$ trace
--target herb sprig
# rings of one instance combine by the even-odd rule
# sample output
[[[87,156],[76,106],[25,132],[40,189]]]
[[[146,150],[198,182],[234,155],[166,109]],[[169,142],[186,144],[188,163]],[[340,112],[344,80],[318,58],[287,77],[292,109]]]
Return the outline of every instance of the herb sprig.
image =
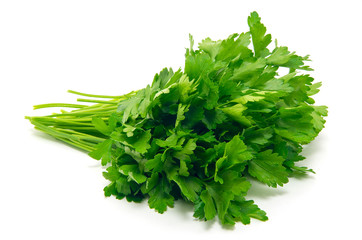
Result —
[[[91,95],[74,91],[68,91],[86,98],[77,99],[94,105],[60,103],[36,105],[34,109],[53,107],[68,107],[76,109],[42,117],[27,117],[36,128],[64,142],[84,150],[107,167],[103,175],[111,182],[104,189],[105,195],[137,202],[147,199],[150,207],[163,214],[179,198],[194,204],[194,217],[208,221],[218,216],[222,224],[231,225],[238,221],[248,225],[251,218],[267,221],[266,213],[251,200],[247,200],[247,193],[251,185],[249,180],[253,178],[271,187],[284,186],[293,172],[305,173],[314,171],[295,164],[305,158],[301,154],[303,145],[310,143],[324,127],[327,110],[326,106],[315,106],[312,96],[318,92],[321,82],[314,83],[312,76],[301,72],[313,70],[304,64],[310,58],[297,55],[284,46],[277,46],[271,51],[268,47],[272,40],[257,13],[253,12],[248,18],[249,32],[230,35],[227,39],[214,41],[207,37],[194,49],[194,41],[190,35],[190,47],[186,50],[184,70],[164,69],[154,77],[152,84],[142,89],[120,96]],[[289,74],[279,76],[279,68],[289,68]]]

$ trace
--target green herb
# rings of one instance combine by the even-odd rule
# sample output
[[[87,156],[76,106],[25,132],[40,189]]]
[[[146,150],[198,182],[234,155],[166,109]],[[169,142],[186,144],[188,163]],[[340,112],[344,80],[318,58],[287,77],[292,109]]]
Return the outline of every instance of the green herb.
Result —
[[[284,46],[277,46],[271,51],[268,47],[271,42],[271,35],[266,33],[266,27],[261,23],[257,12],[252,12],[248,19],[249,33],[233,34],[224,40],[213,41],[209,38],[204,39],[195,51],[193,37],[190,35],[190,47],[186,50],[184,71],[179,70],[175,72],[171,69],[164,69],[154,77],[152,84],[143,89],[120,96],[91,95],[73,91],[68,92],[94,99],[79,99],[77,101],[95,103],[89,106],[81,104],[50,104],[38,105],[33,108],[56,107],[71,107],[77,109],[41,117],[27,117],[36,128],[60,140],[84,150],[107,167],[103,175],[111,182],[104,189],[105,195],[137,202],[147,199],[150,207],[161,213],[173,206],[176,199],[183,199],[193,204],[196,218],[210,220],[218,216],[222,224],[250,223],[250,217],[264,221],[268,219],[266,215],[252,200],[247,200],[247,193],[251,185],[249,180],[253,178],[271,187],[284,186],[293,172],[304,173],[313,171],[295,164],[305,158],[301,154],[302,146],[312,141],[324,127],[327,110],[326,106],[314,106],[314,100],[310,97],[317,93],[321,83],[313,83],[313,77],[296,70],[312,71],[305,63],[309,58],[299,56]],[[283,76],[278,73],[279,68],[289,68],[289,73]]]

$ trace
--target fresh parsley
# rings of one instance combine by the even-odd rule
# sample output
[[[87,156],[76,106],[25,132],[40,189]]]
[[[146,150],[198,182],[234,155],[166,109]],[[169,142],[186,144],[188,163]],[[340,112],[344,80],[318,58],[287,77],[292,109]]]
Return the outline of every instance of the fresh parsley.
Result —
[[[266,213],[247,197],[251,177],[271,187],[284,186],[293,172],[305,173],[314,171],[295,164],[305,158],[301,154],[303,145],[310,143],[324,127],[327,110],[326,106],[315,106],[312,96],[318,92],[321,82],[313,83],[314,78],[303,72],[313,70],[304,64],[310,58],[297,55],[284,46],[277,46],[272,50],[268,48],[272,40],[257,13],[253,12],[248,18],[249,32],[231,35],[226,39],[216,41],[206,38],[194,49],[194,41],[190,35],[190,47],[186,50],[184,70],[164,69],[154,77],[152,84],[142,89],[120,96],[94,95],[71,91],[68,92],[90,98],[77,101],[94,103],[93,105],[73,104],[50,104],[36,105],[34,109],[50,107],[69,107],[77,109],[40,117],[27,117],[36,128],[62,141],[87,151],[92,158],[99,160],[107,168],[103,174],[110,183],[104,189],[105,195],[137,202],[147,199],[150,207],[161,213],[174,205],[175,200],[182,199],[194,205],[194,217],[205,220],[211,220],[217,216],[222,224],[249,223],[251,218],[267,221]],[[289,73],[281,77],[278,71],[281,67],[289,69]]]

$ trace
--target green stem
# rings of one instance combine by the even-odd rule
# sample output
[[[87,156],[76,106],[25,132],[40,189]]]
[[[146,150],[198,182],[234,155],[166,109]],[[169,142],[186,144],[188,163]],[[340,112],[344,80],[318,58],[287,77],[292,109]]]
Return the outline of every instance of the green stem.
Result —
[[[107,104],[118,104],[118,102],[106,101],[99,100],[87,99],[77,99],[77,101],[82,102],[98,103]]]
[[[84,133],[83,133],[68,129],[62,129],[56,128],[57,131],[68,133],[72,134],[82,140],[87,140],[97,142],[97,143],[102,142],[106,139],[104,138],[94,136]]]
[[[88,123],[78,122],[62,118],[41,117],[33,117],[30,119],[37,121],[37,122],[41,122],[42,124],[47,125],[59,124],[67,126],[75,126],[73,125],[82,126],[92,126],[94,125],[90,122]]]
[[[55,120],[59,119],[60,121],[64,121],[81,122],[91,122],[92,120],[92,118],[90,117],[75,117],[71,118],[69,117],[59,118],[55,118],[54,115],[48,115],[50,116],[45,116],[33,117],[31,118],[38,120],[47,120],[52,121],[50,120]],[[65,114],[60,114],[60,116],[63,116]],[[107,119],[102,119],[105,120]]]
[[[96,116],[101,117],[109,117],[114,111],[97,112],[93,112],[89,111],[91,112],[84,112],[76,113],[70,112],[57,114],[47,115],[43,117],[59,117],[67,119],[69,117],[77,117],[81,119],[81,118],[88,117]]]
[[[30,117],[25,117],[34,125],[36,129],[40,130],[47,134],[52,136],[57,139],[84,150],[89,152],[94,150],[96,145],[96,143],[87,142],[89,141],[100,142],[104,140],[100,138],[88,135],[89,136],[83,136],[87,134],[78,133],[77,135],[73,134],[68,134],[66,130],[64,129],[59,129],[43,125]]]
[[[76,94],[77,95],[89,97],[100,98],[110,98],[114,99],[116,98],[120,98],[126,95],[117,96],[101,95],[90,94],[84,93],[79,92],[71,90],[68,90],[68,93]]]
[[[81,149],[86,151],[89,152],[94,151],[95,149],[95,144],[94,147],[88,146],[84,144],[80,143],[82,142],[77,142],[73,140],[70,140],[62,138],[56,136],[52,136],[55,138],[59,140],[64,142]]]
[[[95,116],[103,118],[106,123],[108,119],[117,109],[119,102],[123,101],[133,96],[138,91],[134,91],[124,95],[118,96],[112,96],[88,94],[70,90],[67,92],[83,96],[97,98],[111,98],[105,101],[96,99],[78,99],[79,102],[85,102],[96,103],[92,105],[57,103],[35,105],[34,109],[58,107],[76,108],[70,111],[61,110],[60,113],[56,113],[51,115],[39,117],[25,117],[34,125],[36,129],[43,131],[45,133],[50,135],[59,140],[89,152],[94,150],[97,144],[105,140],[105,136],[100,133],[94,126],[92,122],[92,117]]]
[[[117,106],[108,106],[106,107],[103,105],[96,107],[86,107],[84,108],[71,111],[71,113],[86,113],[84,112],[90,113],[100,111],[104,112],[102,111],[106,110],[113,110],[113,111],[117,109]],[[97,103],[96,105],[98,105]],[[94,104],[93,106],[95,106]]]
[[[58,107],[76,108],[83,108],[88,106],[86,105],[75,104],[59,103],[50,103],[48,104],[43,104],[35,105],[33,106],[34,110],[43,108]]]
[[[32,124],[38,129],[50,135],[57,136],[62,138],[71,139],[78,141],[80,140],[79,138],[73,135],[68,134],[57,131],[52,128],[42,124],[37,121],[32,119],[32,118],[27,117],[25,118],[29,119]]]

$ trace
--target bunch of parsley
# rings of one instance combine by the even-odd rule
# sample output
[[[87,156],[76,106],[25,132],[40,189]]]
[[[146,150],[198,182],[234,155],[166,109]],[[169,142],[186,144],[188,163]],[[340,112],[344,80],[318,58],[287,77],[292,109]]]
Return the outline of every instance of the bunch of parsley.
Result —
[[[298,167],[295,163],[304,159],[301,154],[302,146],[312,141],[324,127],[327,110],[325,106],[314,106],[314,100],[310,97],[317,93],[321,83],[312,83],[313,79],[310,75],[298,73],[297,70],[313,70],[304,64],[308,57],[300,57],[283,46],[277,46],[271,51],[267,48],[271,41],[271,35],[266,33],[266,27],[261,23],[257,12],[252,12],[248,19],[249,32],[231,35],[225,40],[214,41],[209,38],[204,39],[198,46],[198,50],[194,50],[192,37],[190,35],[190,48],[186,51],[184,71],[179,70],[175,72],[170,69],[164,69],[154,77],[152,84],[143,89],[121,96],[92,95],[71,91],[69,92],[88,97],[102,98],[107,100],[87,99],[77,99],[79,101],[96,103],[90,106],[79,104],[42,104],[34,108],[55,107],[71,107],[77,109],[41,117],[27,117],[36,128],[49,134],[60,140],[89,152],[90,156],[101,161],[102,165],[107,166],[103,176],[111,182],[104,189],[105,195],[137,202],[147,199],[150,207],[161,213],[173,206],[176,199],[183,199],[193,204],[196,218],[210,220],[218,216],[222,224],[233,224],[238,221],[248,225],[251,218],[267,220],[266,214],[251,200],[247,200],[247,193],[251,185],[249,179],[253,178],[271,187],[283,186],[292,172],[314,172],[306,167]],[[283,76],[278,75],[278,68],[289,68],[289,73]]]

